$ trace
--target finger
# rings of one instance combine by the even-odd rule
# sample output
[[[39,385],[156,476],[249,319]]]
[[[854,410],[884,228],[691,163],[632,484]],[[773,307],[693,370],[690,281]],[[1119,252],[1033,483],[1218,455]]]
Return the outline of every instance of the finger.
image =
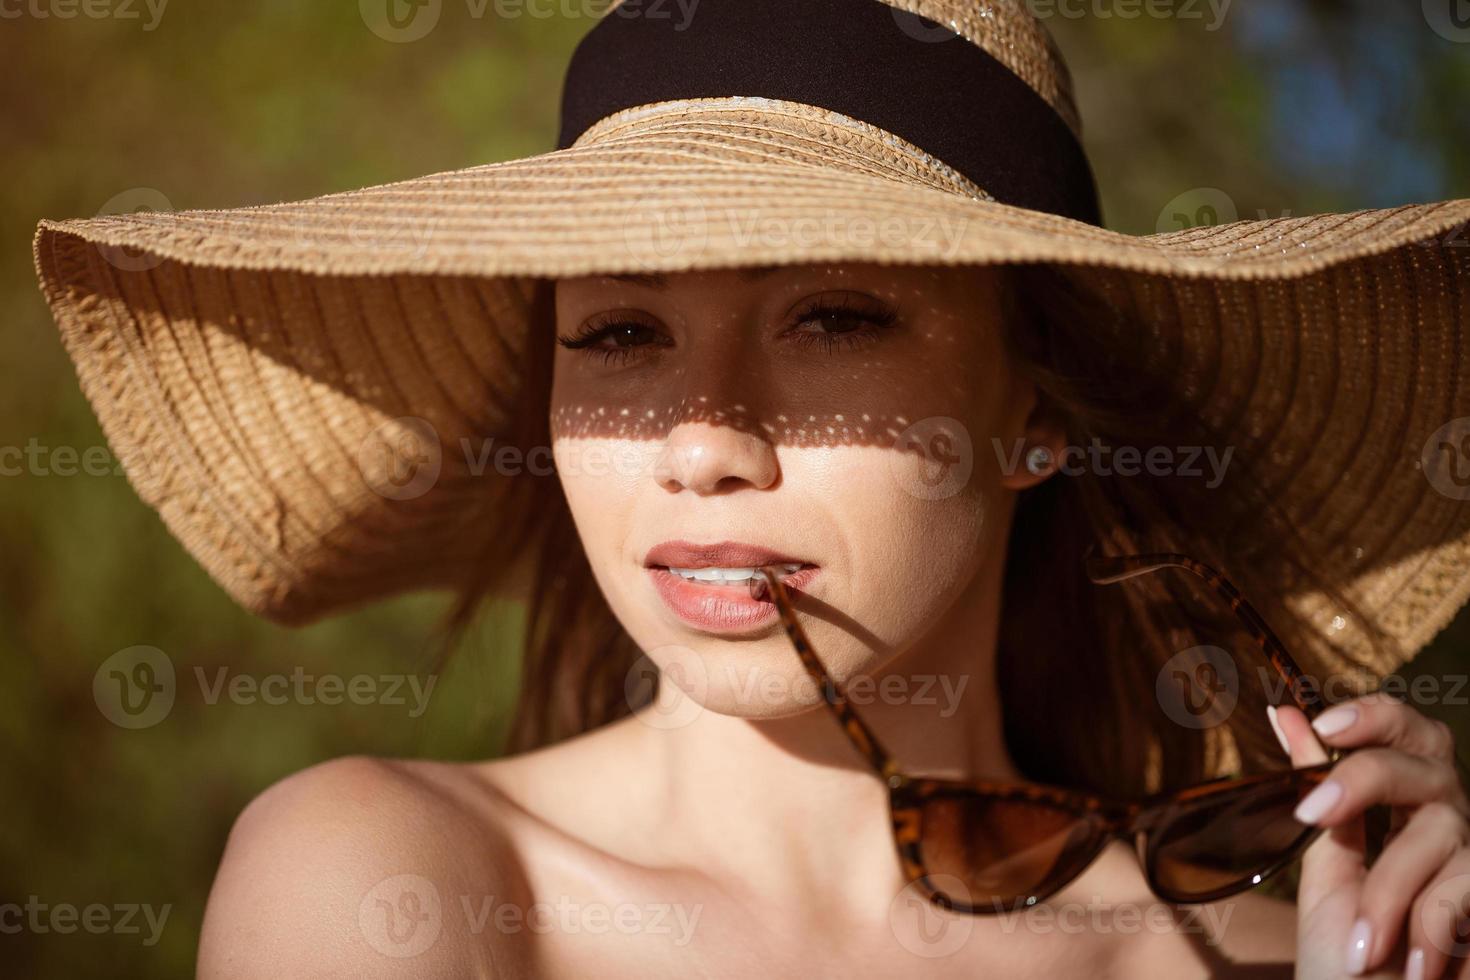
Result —
[[[1346,748],[1368,745],[1380,745],[1454,764],[1454,735],[1450,727],[1442,721],[1429,717],[1407,704],[1385,693],[1377,692],[1333,706],[1315,718],[1312,725],[1317,734],[1329,745]]]
[[[1268,706],[1268,715],[1280,738],[1284,740],[1293,768],[1316,765],[1327,761],[1328,756],[1309,724],[1304,714],[1297,707],[1284,705],[1277,707]]]
[[[1315,909],[1325,898],[1359,886],[1366,872],[1364,867],[1365,839],[1362,821],[1352,821],[1328,829],[1309,845],[1302,856],[1302,867],[1297,896],[1298,908],[1305,910]],[[1327,762],[1327,755],[1312,731],[1305,715],[1294,706],[1282,706],[1275,711],[1275,720],[1288,744],[1293,768],[1301,768]]]
[[[1304,823],[1334,826],[1359,816],[1372,805],[1415,806],[1434,801],[1445,801],[1464,814],[1463,801],[1457,791],[1457,778],[1453,768],[1444,762],[1402,752],[1396,749],[1376,747],[1361,749],[1342,759],[1331,770],[1329,778],[1316,787],[1298,806],[1295,817]]]
[[[1470,825],[1458,811],[1445,802],[1435,801],[1418,808],[1404,825],[1408,832],[1398,836],[1383,850],[1364,879],[1356,922],[1366,923],[1367,941],[1357,972],[1382,965],[1402,934],[1414,902],[1439,876],[1457,852],[1470,845]]]
[[[1464,975],[1467,967],[1466,958],[1470,953],[1470,944],[1467,940],[1466,921],[1470,913],[1470,851],[1461,849],[1443,868],[1432,884],[1419,896],[1409,920],[1407,965],[1411,971],[1415,969],[1415,959],[1422,959],[1424,980],[1431,980],[1446,975],[1447,968],[1453,967],[1452,976]]]

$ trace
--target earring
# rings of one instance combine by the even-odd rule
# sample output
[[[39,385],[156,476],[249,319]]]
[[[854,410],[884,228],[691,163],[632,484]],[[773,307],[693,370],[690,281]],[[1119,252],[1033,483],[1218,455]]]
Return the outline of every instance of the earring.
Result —
[[[1035,475],[1043,475],[1051,469],[1053,462],[1053,455],[1050,449],[1045,446],[1035,446],[1028,453],[1026,459],[1026,466],[1029,472]]]

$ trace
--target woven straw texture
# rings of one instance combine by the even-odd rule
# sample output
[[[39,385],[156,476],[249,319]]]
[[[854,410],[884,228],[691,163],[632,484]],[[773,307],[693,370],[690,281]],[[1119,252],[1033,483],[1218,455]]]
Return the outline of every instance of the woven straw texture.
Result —
[[[1470,507],[1426,478],[1424,454],[1437,430],[1470,414],[1465,358],[1470,279],[1469,200],[1246,222],[1140,238],[1001,204],[921,149],[864,123],[797,103],[742,97],[658,103],[609,116],[565,150],[274,206],[42,221],[35,239],[36,270],[84,389],[134,486],[196,559],[247,609],[292,623],[405,589],[457,583],[496,525],[480,504],[491,476],[473,474],[459,444],[503,435],[520,390],[535,280],[565,276],[826,261],[956,264],[1054,262],[1088,287],[1129,305],[1175,363],[1181,394],[1258,467],[1285,511],[1320,554],[1332,556],[1353,600],[1412,655],[1470,598]],[[1053,104],[1071,106],[1064,75],[1039,29],[1019,29],[1010,47],[985,34]],[[1334,647],[1359,658],[1361,630],[1310,594],[1300,600]],[[966,33],[985,28],[972,4],[914,3],[930,18],[953,10]],[[816,235],[768,234],[765,221]]]

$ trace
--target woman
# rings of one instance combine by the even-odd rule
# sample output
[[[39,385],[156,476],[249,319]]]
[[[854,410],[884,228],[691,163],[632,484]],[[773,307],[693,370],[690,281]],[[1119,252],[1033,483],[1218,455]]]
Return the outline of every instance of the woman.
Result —
[[[1469,267],[1452,242],[1470,202],[1258,223],[1140,240],[1103,231],[1064,71],[1039,26],[1016,7],[940,3],[710,1],[679,32],[635,13],[603,18],[573,58],[556,153],[273,208],[42,223],[37,267],[89,396],[138,487],[207,568],[248,607],[289,623],[405,588],[448,583],[462,589],[461,622],[488,593],[529,599],[520,754],[479,764],[350,758],[317,765],[268,789],[238,818],[211,897],[200,948],[200,975],[537,975],[800,972],[1091,975],[1248,973],[1446,975],[1470,876],[1469,815],[1446,726],[1381,693],[1356,695],[1423,645],[1466,599],[1470,520],[1436,466],[1470,400],[1460,383]],[[1246,769],[1331,766],[1291,806],[1301,828],[1327,828],[1305,848],[1296,903],[1241,890],[1216,903],[1164,904],[1155,865],[1110,842],[1038,906],[960,914],[905,878],[884,787],[831,722],[769,596],[746,589],[764,566],[786,577],[811,648],[906,772],[1062,787],[1127,801]],[[1082,559],[1181,551],[1229,574],[1323,692],[1273,690],[1248,622],[1181,576],[1094,585]],[[1390,804],[1396,831],[1367,870],[1364,813]],[[659,669],[652,703],[638,684],[640,653]],[[956,833],[955,844],[983,850],[989,836]],[[549,446],[555,475],[533,462]]]

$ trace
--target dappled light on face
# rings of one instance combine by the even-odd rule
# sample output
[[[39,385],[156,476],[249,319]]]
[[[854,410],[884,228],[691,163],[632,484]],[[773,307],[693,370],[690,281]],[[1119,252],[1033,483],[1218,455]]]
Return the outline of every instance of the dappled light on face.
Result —
[[[801,414],[779,410],[758,415],[743,405],[716,408],[708,398],[697,396],[685,404],[657,409],[608,404],[562,404],[553,409],[551,431],[555,439],[665,440],[675,427],[698,422],[759,436],[774,445],[799,447],[864,446],[895,447],[916,422],[912,414],[862,411],[842,411]]]
[[[742,268],[659,275],[597,276],[557,283],[557,380],[549,422],[554,439],[664,440],[681,425],[698,423],[753,434],[777,446],[902,446],[914,427],[933,419],[962,419],[973,428],[988,428],[1006,400],[995,280],[989,270],[865,264]]]

